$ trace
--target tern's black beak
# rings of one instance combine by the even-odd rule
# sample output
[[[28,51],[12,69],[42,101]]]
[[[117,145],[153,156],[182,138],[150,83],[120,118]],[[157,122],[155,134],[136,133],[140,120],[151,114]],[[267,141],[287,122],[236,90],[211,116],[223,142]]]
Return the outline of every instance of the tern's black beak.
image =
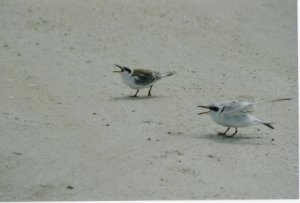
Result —
[[[210,112],[211,111],[208,111],[204,112],[198,113],[198,115],[206,114]],[[210,109],[210,107],[206,106],[197,106],[203,108]]]
[[[116,70],[112,72],[119,73],[124,72],[124,68],[122,66],[115,64],[116,67],[120,68],[120,72],[119,69],[117,72]]]
[[[200,106],[202,105],[198,106],[199,107],[209,109],[209,106]]]

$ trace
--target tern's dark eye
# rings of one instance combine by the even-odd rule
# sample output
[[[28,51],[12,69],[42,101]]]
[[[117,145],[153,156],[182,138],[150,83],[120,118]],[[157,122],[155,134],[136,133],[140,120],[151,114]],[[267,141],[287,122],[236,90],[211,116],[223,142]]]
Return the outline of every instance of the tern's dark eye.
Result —
[[[214,111],[216,112],[220,109],[218,107],[212,106],[208,108],[212,111]]]
[[[129,73],[131,73],[131,70],[129,68],[125,67],[122,68]]]

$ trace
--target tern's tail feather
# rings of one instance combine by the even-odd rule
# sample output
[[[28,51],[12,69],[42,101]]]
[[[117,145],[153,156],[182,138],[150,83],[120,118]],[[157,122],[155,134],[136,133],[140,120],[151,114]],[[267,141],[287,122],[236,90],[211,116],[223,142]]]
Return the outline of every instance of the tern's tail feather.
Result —
[[[276,129],[270,124],[272,123],[267,123],[263,122],[262,124],[272,129]]]
[[[159,74],[159,78],[162,78],[173,75],[177,72],[174,71],[168,71],[170,72],[161,73]]]

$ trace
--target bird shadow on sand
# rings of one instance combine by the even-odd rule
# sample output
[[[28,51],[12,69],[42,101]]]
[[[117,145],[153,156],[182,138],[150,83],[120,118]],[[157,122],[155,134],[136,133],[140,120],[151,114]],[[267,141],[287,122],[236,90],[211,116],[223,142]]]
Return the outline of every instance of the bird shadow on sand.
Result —
[[[193,136],[198,139],[203,139],[212,141],[220,143],[231,144],[245,144],[256,145],[267,144],[264,142],[261,141],[266,139],[264,138],[266,137],[254,135],[249,136],[241,134],[233,136],[234,137],[225,137],[221,135],[213,134],[206,134],[204,135],[203,135]]]
[[[123,96],[119,97],[115,97],[111,98],[112,100],[117,101],[127,101],[142,100],[150,100],[158,98],[162,98],[162,96],[135,96],[137,97],[129,96]]]

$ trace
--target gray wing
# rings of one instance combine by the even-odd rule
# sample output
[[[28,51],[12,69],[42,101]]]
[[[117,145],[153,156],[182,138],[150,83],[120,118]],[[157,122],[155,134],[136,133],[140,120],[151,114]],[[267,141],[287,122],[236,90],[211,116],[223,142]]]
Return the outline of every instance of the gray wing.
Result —
[[[153,82],[156,79],[153,74],[153,71],[145,69],[135,69],[133,72],[132,77],[134,77],[136,84],[141,85],[146,85]]]
[[[220,111],[222,111],[224,115],[244,114],[246,114],[250,113],[254,111],[254,103],[250,102],[243,102],[233,101],[231,102],[224,102],[222,106],[223,106],[223,109]]]

